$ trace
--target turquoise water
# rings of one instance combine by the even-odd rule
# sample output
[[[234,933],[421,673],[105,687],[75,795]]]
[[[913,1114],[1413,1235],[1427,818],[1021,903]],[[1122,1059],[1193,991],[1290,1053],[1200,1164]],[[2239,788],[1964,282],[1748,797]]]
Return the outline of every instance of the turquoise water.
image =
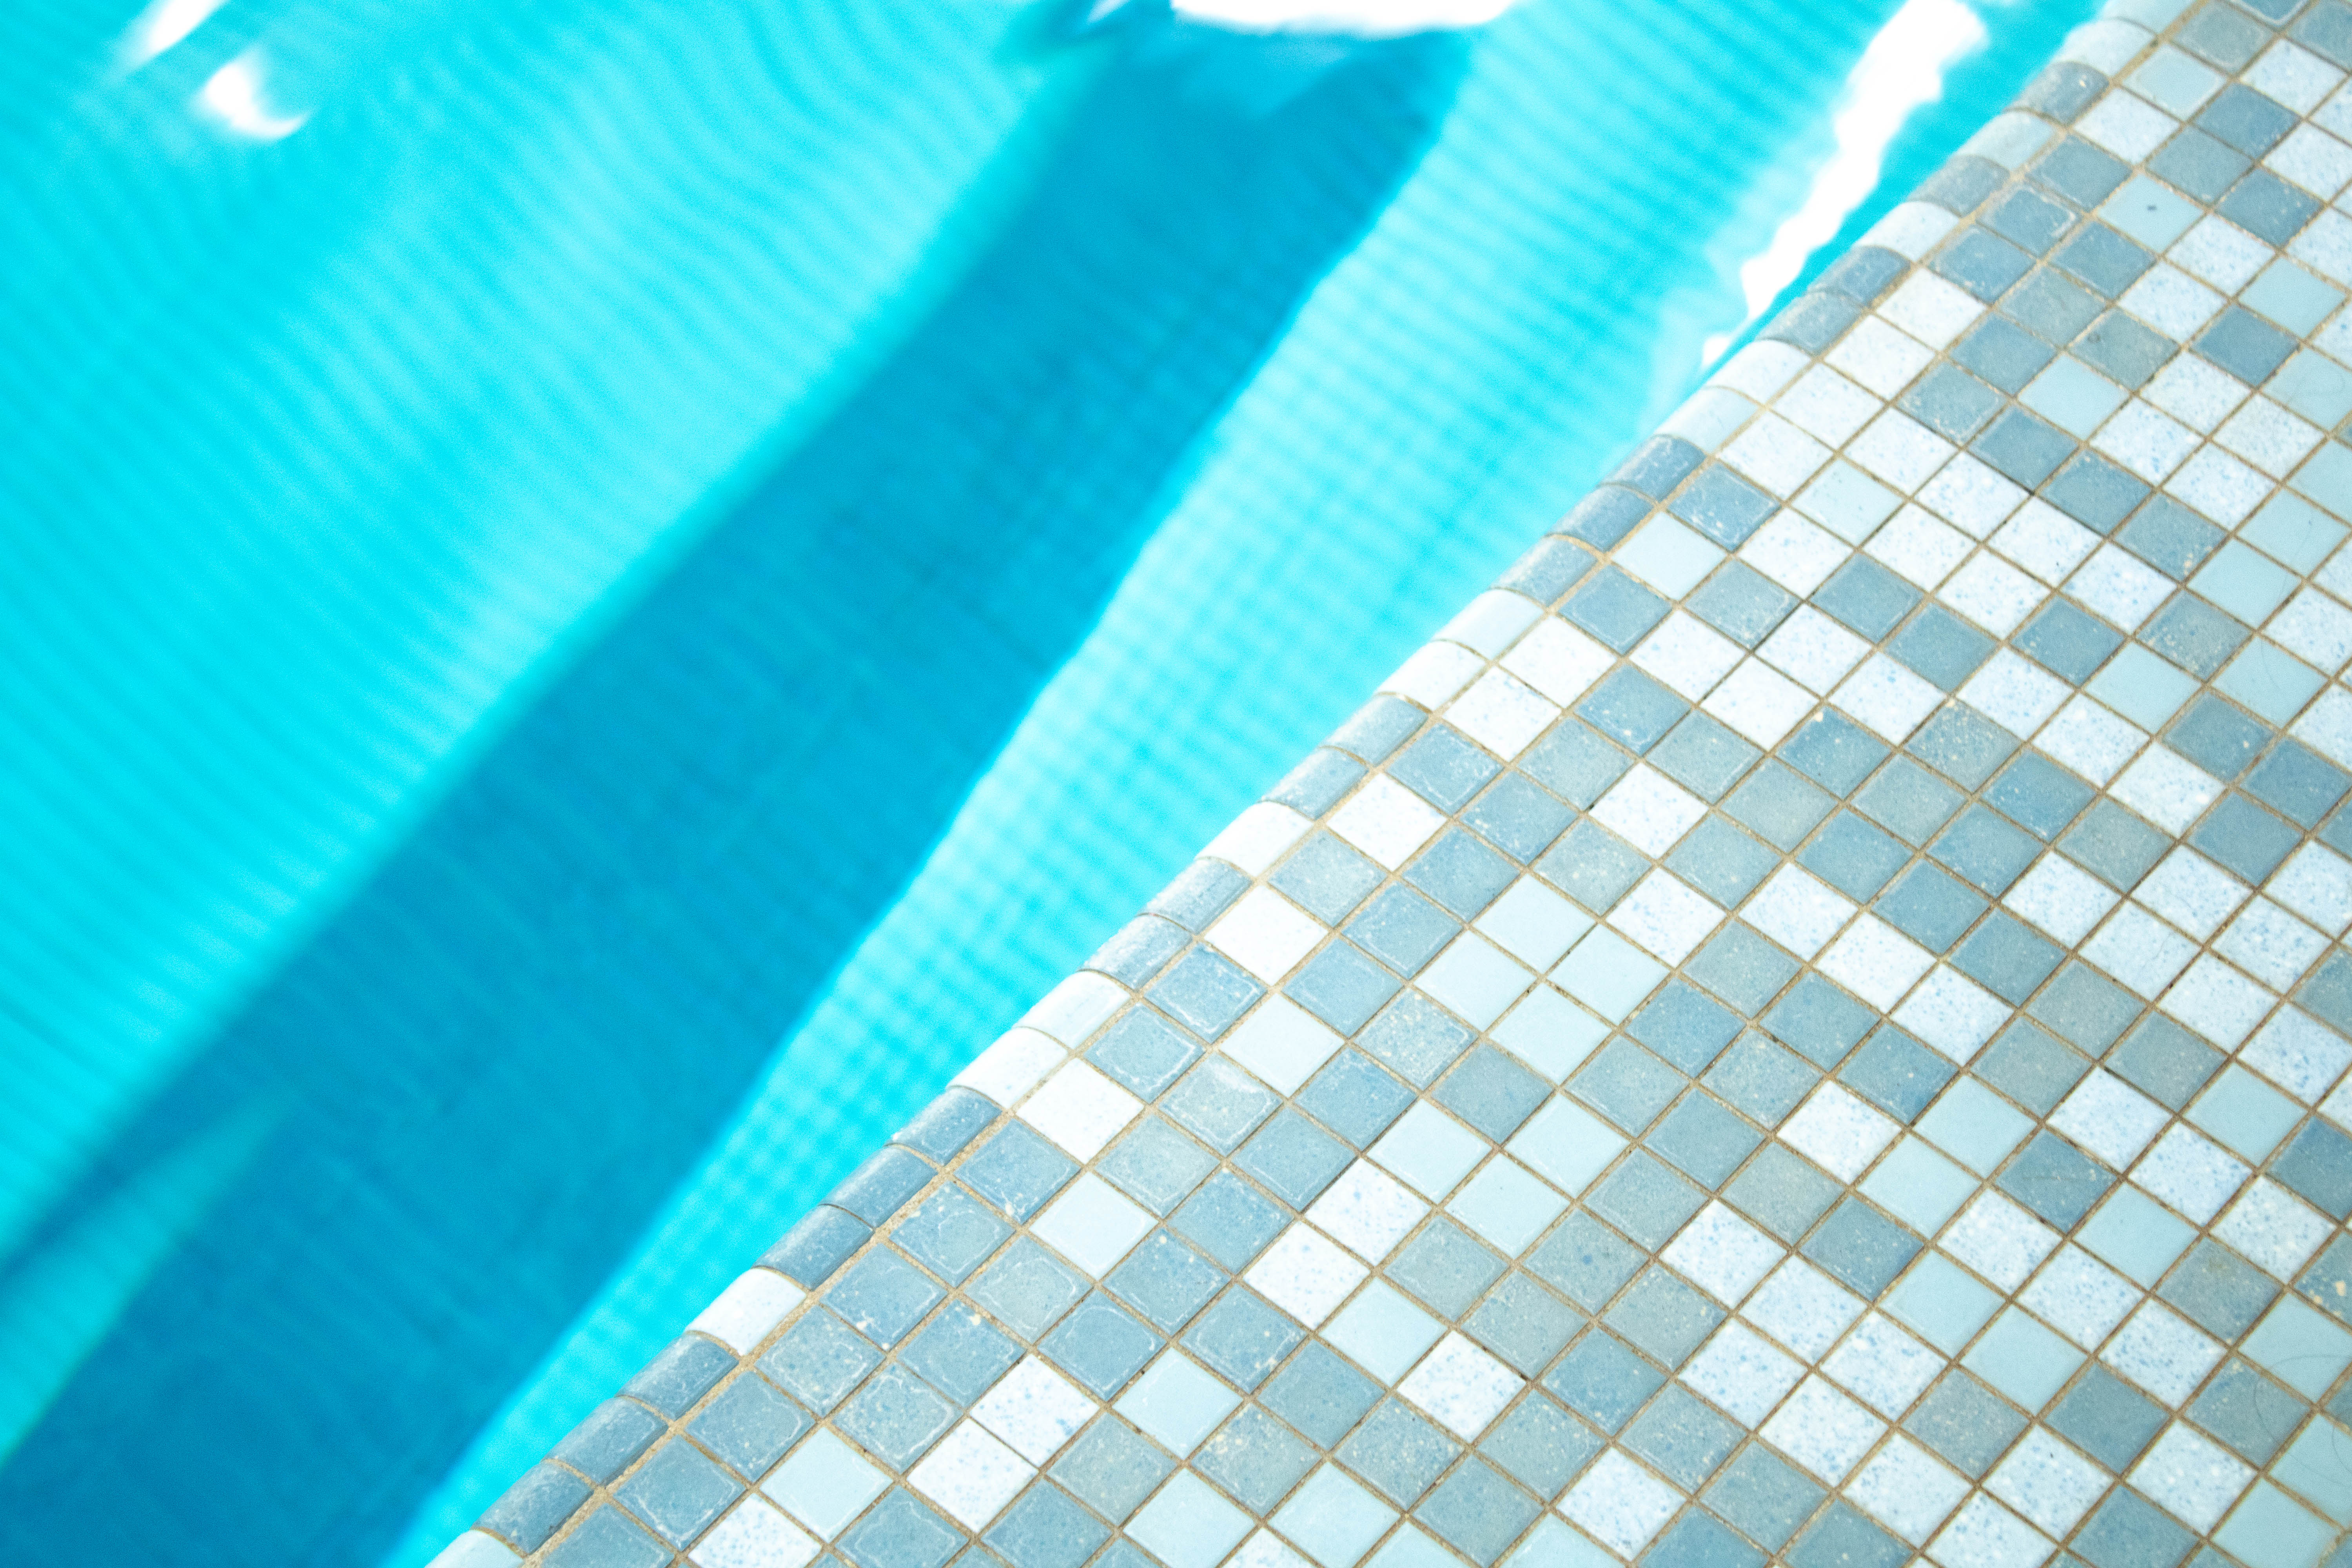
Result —
[[[1484,33],[1360,44],[1230,40],[1137,21],[1076,40],[1055,7],[794,3],[787,7],[230,7],[127,77],[117,12],[60,6],[0,63],[7,305],[0,377],[0,1057],[26,1090],[0,1101],[0,1521],[9,1557],[192,1563],[421,1561],[510,1479],[1562,509],[1697,373],[1699,341],[1739,318],[1729,273],[1801,194],[1845,74],[1892,6],[1811,5],[1644,12],[1537,0]],[[2077,8],[1987,12],[1994,40],[1895,148],[1885,189],[1907,185],[2016,87]],[[292,135],[240,139],[189,107],[217,70],[247,61]]]

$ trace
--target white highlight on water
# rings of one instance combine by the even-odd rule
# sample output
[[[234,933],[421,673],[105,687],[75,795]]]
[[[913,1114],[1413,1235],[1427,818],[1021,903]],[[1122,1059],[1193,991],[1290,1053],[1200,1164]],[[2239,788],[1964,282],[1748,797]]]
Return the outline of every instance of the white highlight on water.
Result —
[[[1241,31],[1340,33],[1364,37],[1392,37],[1425,31],[1472,27],[1491,22],[1507,11],[1516,0],[1172,0],[1172,10],[1181,17]]]
[[[1848,216],[1868,197],[1878,183],[1885,153],[1914,110],[1942,98],[1944,72],[1956,59],[1985,43],[1988,34],[1977,13],[1960,0],[1908,0],[1869,44],[1849,79],[1846,95],[1832,121],[1834,152],[1817,172],[1801,205],[1780,226],[1767,247],[1740,265],[1738,278],[1748,314],[1738,329],[1707,338],[1701,355],[1709,364],[1798,277],[1811,255],[1834,237]]]
[[[121,55],[125,69],[132,69],[162,54],[187,37],[225,4],[226,0],[153,0],[133,22],[123,41]]]
[[[263,94],[261,62],[257,50],[249,49],[218,69],[197,94],[198,104],[231,132],[256,141],[277,141],[293,133],[309,119],[308,112],[288,115],[272,112]]]

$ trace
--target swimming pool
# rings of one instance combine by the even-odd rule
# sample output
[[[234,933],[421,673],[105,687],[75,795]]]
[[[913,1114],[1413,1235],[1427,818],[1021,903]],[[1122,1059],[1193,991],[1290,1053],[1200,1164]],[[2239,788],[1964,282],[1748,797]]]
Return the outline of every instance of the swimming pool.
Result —
[[[775,11],[225,8],[131,71],[112,11],[62,9],[16,55],[0,154],[28,197],[9,215],[8,588],[0,979],[19,1081],[2,1130],[11,1545],[228,1563],[427,1554],[968,1055],[1085,952],[1672,401],[1745,310],[1734,275],[1801,198],[1847,73],[1893,7],[1799,5],[1626,19],[1600,5],[1528,5],[1485,32],[1365,43],[1236,39],[1135,21],[1078,38],[1031,9],[836,5]],[[1900,190],[2004,97],[2076,15],[1988,11],[1994,39],[1894,148],[1887,184]]]

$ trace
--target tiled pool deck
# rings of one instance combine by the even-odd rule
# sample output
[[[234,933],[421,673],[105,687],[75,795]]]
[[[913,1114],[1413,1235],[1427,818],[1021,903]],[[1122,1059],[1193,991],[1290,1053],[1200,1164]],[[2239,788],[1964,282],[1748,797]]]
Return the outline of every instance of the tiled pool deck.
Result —
[[[856,1568],[1895,1568],[1921,1553],[1942,1567],[2308,1568],[2352,1525],[2352,962],[2335,942],[2352,917],[2352,695],[2333,681],[2352,649],[2352,450],[2327,437],[2352,411],[2352,220],[2326,205],[2352,181],[2352,10],[2334,2],[2126,0],[1801,300],[1362,710],[442,1556],[444,1568],[797,1568],[832,1553]]]

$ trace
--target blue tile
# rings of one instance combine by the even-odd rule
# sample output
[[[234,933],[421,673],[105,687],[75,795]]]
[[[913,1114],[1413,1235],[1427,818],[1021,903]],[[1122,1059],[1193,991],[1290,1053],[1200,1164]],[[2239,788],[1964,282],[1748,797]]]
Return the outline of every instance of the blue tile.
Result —
[[[1076,1568],[1087,1560],[1108,1536],[1108,1531],[1051,1482],[1031,1486],[982,1538],[1012,1568]]]
[[[1192,1466],[1259,1516],[1269,1514],[1319,1458],[1316,1449],[1259,1407],[1247,1405],[1192,1457]]]
[[[2284,244],[2305,226],[2321,205],[2312,196],[2269,174],[2266,170],[2256,168],[2247,172],[2223,197],[2215,209],[2234,223],[2274,244]]]
[[[1098,1173],[1155,1214],[1165,1215],[1217,1166],[1216,1156],[1167,1121],[1147,1114],[1098,1160]]]
[[[2197,1542],[2189,1532],[2129,1488],[2117,1487],[2079,1528],[2071,1543],[2077,1553],[2098,1568],[2136,1568],[2139,1566],[2178,1563]],[[2205,1562],[2219,1561],[2209,1553]]]
[[[1399,1399],[1384,1400],[1345,1441],[1337,1453],[1341,1461],[1401,1507],[1411,1507],[1460,1452],[1460,1445]]]
[[[1516,877],[1517,869],[1510,861],[1460,827],[1448,827],[1421,854],[1405,867],[1405,879],[1463,921],[1474,920]]]
[[[2293,739],[2285,739],[2253,770],[2245,785],[2252,794],[2308,831],[2352,788],[2352,777]]]
[[[1970,807],[1930,847],[1934,857],[1987,895],[1999,898],[2034,858],[2038,847],[2032,837],[1981,805]]]
[[[1479,1045],[1466,1054],[1432,1094],[1434,1100],[1496,1143],[1504,1142],[1549,1094],[1549,1086],[1512,1058],[1490,1046]]]
[[[479,1517],[479,1525],[527,1553],[538,1549],[590,1499],[591,1489],[587,1483],[552,1461],[543,1461],[527,1472]]]
[[[1417,973],[1460,929],[1459,923],[1427,898],[1402,885],[1391,885],[1357,913],[1343,929],[1352,942],[1392,970],[1408,976]]]
[[[1735,1206],[1789,1244],[1797,1242],[1843,1190],[1836,1182],[1779,1142],[1768,1142],[1724,1191],[1725,1197]]]
[[[1639,753],[1647,752],[1690,710],[1690,705],[1665,687],[1636,668],[1624,665],[1602,680],[1575,706],[1578,715],[1604,735]]]
[[[1967,939],[1950,959],[1955,968],[2015,1005],[2022,1005],[2063,959],[2064,952],[2005,912],[1995,912]]]
[[[1453,1220],[1442,1215],[1433,1219],[1395,1254],[1382,1270],[1387,1277],[1447,1319],[1459,1319],[1504,1272],[1507,1262]]]
[[[1607,912],[1650,868],[1649,860],[1589,817],[1577,823],[1536,866],[1538,874],[1596,914]]]
[[[2107,1057],[2105,1065],[2119,1077],[2173,1110],[2181,1110],[2223,1062],[2222,1055],[2162,1015],[2151,1015]]]
[[[2259,386],[2296,347],[2295,340],[2241,307],[2228,307],[2191,343],[2197,353],[2243,382]]]
[[[2226,1247],[2209,1239],[2199,1242],[2174,1268],[2157,1292],[2161,1298],[2225,1343],[2234,1342],[2248,1331],[2280,1293],[2274,1282]]]
[[[1778,1551],[1812,1514],[1826,1493],[1816,1483],[1761,1447],[1751,1445],[1736,1456],[1709,1484],[1704,1495],[1708,1506],[1768,1551]]]
[[[1753,647],[1773,630],[1796,605],[1796,598],[1739,561],[1728,561],[1685,601],[1687,608],[1713,627],[1745,647]]]
[[[1171,1226],[1228,1269],[1236,1271],[1246,1266],[1287,1224],[1287,1216],[1280,1207],[1231,1172],[1218,1172],[1175,1215]]]
[[[2084,809],[2096,792],[2040,752],[2029,749],[2000,773],[1985,793],[1986,800],[2046,842],[2053,837]]]
[[[1628,1132],[1638,1136],[1684,1089],[1685,1078],[1647,1051],[1621,1037],[1606,1044],[1570,1079],[1569,1090]]]
[[[1887,651],[1905,665],[1948,693],[1957,690],[1991,654],[1994,641],[1937,605],[1932,605],[1910,622],[1887,646]]]
[[[2070,963],[2055,981],[2036,998],[2028,1010],[2033,1017],[2092,1054],[2103,1053],[2139,1013],[2142,1005],[2127,993],[2080,963]]]
[[[881,1360],[874,1347],[831,1312],[819,1306],[803,1315],[761,1359],[759,1364],[762,1373],[820,1415],[829,1410]]]
[[[1327,743],[1352,754],[1367,764],[1378,765],[1420,729],[1425,716],[1421,709],[1402,698],[1381,693],[1360,709],[1333,733]]]
[[[1202,1362],[1245,1392],[1253,1390],[1297,1346],[1303,1333],[1289,1317],[1271,1307],[1247,1289],[1235,1286],[1228,1289],[1200,1318],[1184,1336],[1183,1345]]]
[[[1295,1103],[1359,1149],[1369,1146],[1413,1102],[1413,1091],[1360,1051],[1349,1047],[1333,1058],[1299,1091]]]
[[[1283,994],[1343,1035],[1354,1034],[1393,997],[1403,984],[1399,977],[1345,938],[1331,942],[1313,956],[1286,985]]]
[[[886,1247],[875,1249],[835,1282],[827,1296],[828,1304],[861,1333],[885,1346],[894,1344],[908,1332],[943,1298],[940,1287],[897,1254]]]
[[[960,1301],[950,1305],[908,1344],[902,1355],[903,1362],[961,1406],[968,1406],[988,1390],[1022,1356],[1022,1345]]]
[[[941,1568],[965,1544],[964,1535],[905,1489],[895,1489],[839,1539],[838,1551],[858,1568]]]
[[[1909,753],[1969,791],[1976,790],[2014,750],[2018,742],[2006,731],[1958,702],[1950,702],[1932,716],[1905,745]]]
[[[1463,822],[1522,865],[1532,860],[1558,837],[1574,817],[1570,807],[1518,771],[1505,773],[1462,814]]]
[[[1643,1141],[1646,1146],[1710,1189],[1720,1187],[1754,1150],[1762,1136],[1739,1117],[1707,1094],[1695,1093],[1683,1100]]]
[[[2242,795],[2232,792],[2224,795],[2190,835],[2189,843],[2246,880],[2260,885],[2297,845],[2302,837],[2296,830]]]
[[[1800,864],[1856,901],[1868,901],[1911,857],[1908,848],[1852,811],[1841,810],[1822,827],[1798,858]]]
[[[1800,296],[1776,314],[1757,336],[1763,341],[1788,342],[1809,354],[1820,354],[1849,327],[1860,311],[1856,302],[1845,295],[1818,289]]]
[[[552,1456],[600,1483],[608,1482],[636,1458],[666,1428],[664,1423],[646,1407],[629,1400],[616,1397],[601,1404],[551,1450]]]
[[[1160,1108],[1175,1121],[1221,1152],[1228,1153],[1276,1108],[1276,1097],[1261,1083],[1224,1058],[1213,1057],[1201,1063],[1168,1094]]]
[[[2147,249],[2102,223],[2090,222],[2054,253],[2054,265],[2109,300],[2117,297],[2152,264],[2155,258]]]
[[[2000,316],[1989,316],[1965,334],[1950,350],[1951,359],[2001,390],[2015,395],[2055,355],[2048,343]],[[2040,273],[2010,299],[2006,308],[2012,312],[2042,316],[2053,304],[2063,312],[2067,293],[2081,296],[2085,303],[2084,321],[2096,311],[2097,302],[2070,283],[2058,292],[2056,274]]]
[[[1669,510],[1727,550],[1738,549],[1777,509],[1777,502],[1768,494],[1717,462],[1704,467],[1669,504]]]
[[[1703,1080],[1708,1089],[1766,1127],[1777,1126],[1796,1106],[1822,1076],[1815,1068],[1759,1033],[1751,1031],[1719,1059]]]
[[[1026,1236],[1017,1237],[970,1288],[971,1297],[1023,1338],[1034,1341],[1076,1300],[1085,1289],[1084,1278]]]
[[[1765,1028],[1783,1042],[1806,1055],[1823,1067],[1833,1067],[1855,1045],[1876,1021],[1875,1014],[1817,974],[1806,973],[1760,1021]]]
[[[1717,800],[1760,758],[1760,751],[1707,715],[1695,711],[1685,717],[1648,755],[1653,766],[1710,802]]]
[[[1287,1107],[1254,1135],[1234,1158],[1234,1163],[1294,1208],[1304,1209],[1349,1163],[1353,1155],[1346,1145]]]
[[[1811,603],[1873,642],[1882,639],[1918,603],[1920,595],[1915,588],[1871,559],[1856,554],[1835,571],[1811,596]]]
[[[683,1548],[695,1540],[744,1489],[743,1484],[686,1441],[672,1439],[659,1447],[614,1494],[626,1509],[674,1547]]]
[[[871,1228],[847,1212],[821,1204],[805,1216],[760,1258],[761,1263],[783,1274],[812,1289],[841,1266],[870,1236]]]
[[[1897,402],[1900,409],[1949,441],[1965,442],[1996,412],[2003,401],[2000,393],[1958,365],[1947,362],[1933,367]]]
[[[1703,453],[1692,444],[1673,436],[1657,435],[1643,442],[1610,477],[1610,482],[1626,486],[1654,500],[1664,500],[1703,460]]]
[[[1318,1342],[1309,1342],[1297,1356],[1265,1386],[1262,1403],[1322,1448],[1333,1448],[1380,1398],[1380,1386]]]
[[[1910,1550],[1900,1541],[1876,1525],[1842,1499],[1835,1500],[1787,1552],[1784,1559],[1790,1568],[1900,1568],[1914,1559]]]
[[[1972,1479],[1981,1479],[2022,1432],[2026,1423],[2011,1406],[1967,1373],[1956,1368],[1948,1371],[1902,1423],[1906,1430]]]
[[[1585,1321],[1584,1315],[1526,1275],[1513,1274],[1487,1295],[1463,1325],[1468,1335],[1525,1375],[1532,1377],[1542,1371]]]
[[[1432,725],[1388,766],[1388,773],[1444,813],[1454,814],[1496,774],[1501,764],[1444,721]]]
[[[835,1425],[862,1447],[901,1473],[942,1434],[956,1418],[956,1407],[903,1365],[892,1363],[866,1381],[836,1414]]]
[[[2168,496],[2158,495],[2149,501],[2114,535],[2116,541],[2147,563],[2178,581],[2184,580],[2228,537],[2223,531]]]
[[[1196,947],[1161,974],[1146,994],[1168,1014],[1205,1039],[1215,1039],[1263,994],[1264,987],[1225,959],[1202,947]]]
[[[673,1342],[624,1386],[622,1393],[676,1420],[738,1364],[738,1358],[722,1345],[689,1333]]]
[[[1609,1434],[1617,1432],[1664,1382],[1664,1374],[1611,1333],[1597,1327],[1583,1335],[1543,1380],[1543,1386],[1570,1408]]]
[[[930,1164],[910,1150],[889,1144],[868,1158],[826,1196],[825,1202],[853,1215],[872,1227],[890,1216],[929,1182],[934,1173]]]
[[[1587,1213],[1573,1210],[1528,1258],[1528,1268],[1590,1312],[1600,1310],[1643,1263],[1643,1253]]]
[[[1173,1333],[1215,1294],[1225,1279],[1224,1271],[1164,1230],[1157,1230],[1138,1246],[1105,1280],[1105,1286],[1164,1333]]]
[[[2310,1121],[2272,1161],[2270,1175],[2342,1224],[2352,1214],[2352,1141],[2326,1121]]]
[[[688,1429],[698,1441],[744,1477],[757,1479],[814,1425],[811,1415],[757,1374],[736,1378],[695,1420]]]
[[[1108,1400],[1159,1350],[1162,1339],[1099,1289],[1087,1296],[1040,1343],[1040,1350],[1058,1367],[1101,1400]]]
[[[2036,488],[2075,449],[2073,441],[2054,427],[2012,405],[1969,445],[1972,454],[2022,487]]]
[[[2251,634],[2240,622],[2190,593],[2179,594],[2137,633],[2138,640],[2163,657],[2204,679],[2210,679],[2243,644]]]
[[[1360,1036],[1356,1044],[1416,1087],[1425,1087],[1467,1047],[1474,1037],[1459,1022],[1415,992],[1409,992],[1395,1002]]]
[[[1347,753],[1328,748],[1318,748],[1278,783],[1264,798],[1290,806],[1309,817],[1320,817],[1361,780],[1367,771],[1363,763]],[[1201,921],[1183,921],[1186,930],[1200,931]]]
[[[1793,960],[1743,924],[1732,923],[1686,963],[1686,973],[1733,1006],[1743,1016],[1753,1017],[1764,1008],[1798,971]]]
[[[2122,892],[2132,889],[2169,847],[2171,840],[2110,799],[2102,799],[2058,841],[2067,857]]]
[[[1268,878],[1272,884],[1326,924],[1337,924],[1384,879],[1377,866],[1327,830],[1318,829]]]
[[[1839,1074],[1840,1081],[1906,1124],[1916,1121],[1957,1071],[1948,1060],[1892,1025],[1884,1025],[1850,1058]]]
[[[1496,580],[1496,587],[1515,591],[1547,605],[1555,603],[1577,582],[1591,570],[1599,559],[1592,550],[1574,541],[1555,535],[1540,540]]]
[[[1985,900],[1935,865],[1916,865],[1875,902],[1875,912],[1918,942],[1936,952],[1946,952],[1989,907]]]
[[[1487,1568],[1513,1543],[1541,1511],[1541,1505],[1492,1468],[1473,1458],[1459,1467],[1414,1510],[1414,1519],[1482,1568]]]
[[[1998,299],[2031,268],[2032,256],[1986,228],[1970,226],[1950,239],[1930,263],[1930,269],[1987,303]]]
[[[1610,550],[1651,511],[1649,501],[1633,490],[1606,484],[1594,488],[1556,527],[1555,532],[1568,534],[1600,550]]]
[[[1708,1194],[1647,1153],[1638,1150],[1628,1156],[1591,1191],[1588,1202],[1594,1212],[1653,1251],[1664,1246],[1703,1204]]]
[[[900,1222],[892,1236],[896,1243],[931,1272],[952,1284],[960,1284],[1011,1235],[1011,1227],[961,1185],[950,1184],[941,1188]]]
[[[1025,1220],[1035,1212],[1077,1172],[1076,1163],[1019,1121],[1009,1121],[964,1163],[958,1173],[965,1184],[1017,1220]]]
[[[1193,931],[1199,931],[1225,909],[1249,883],[1249,879],[1223,861],[1198,858],[1145,907],[1148,912],[1163,916]]]
[[[1186,944],[1188,930],[1171,920],[1147,912],[1129,921],[1091,955],[1082,966],[1109,975],[1130,988],[1142,985]]]
[[[1570,720],[1557,724],[1519,760],[1518,767],[1547,789],[1580,808],[1590,807],[1632,764],[1632,757],[1586,726]]]
[[[1668,868],[1723,906],[1735,908],[1780,864],[1780,857],[1731,825],[1727,818],[1711,812],[1678,843],[1664,860]]]
[[[1908,269],[1910,262],[1897,253],[1874,246],[1856,246],[1837,260],[1821,276],[1821,287],[1843,293],[1864,305],[1875,303]],[[1992,174],[1997,183],[1999,173],[1996,168]]]
[[[1053,1479],[1113,1522],[1123,1522],[1173,1469],[1172,1461],[1160,1449],[1115,1415],[1106,1414],[1087,1429],[1052,1467]]]
[[[1971,1071],[2042,1117],[2046,1115],[2090,1067],[2089,1059],[2021,1019],[2007,1027],[1971,1065]]]
[[[2011,637],[2011,644],[2074,685],[2084,684],[2124,641],[2121,635],[2063,598],[2053,598],[2045,607]]]
[[[1741,1428],[1680,1387],[1670,1384],[1625,1430],[1621,1440],[1627,1448],[1647,1460],[1684,1489],[1695,1490],[1712,1476],[1742,1438]]]
[[[1155,1100],[1201,1055],[1199,1044],[1186,1032],[1151,1006],[1144,1005],[1129,1009],[1108,1027],[1087,1052],[1087,1060],[1146,1101]]]
[[[1669,1367],[1679,1367],[1723,1321],[1725,1314],[1716,1304],[1662,1267],[1654,1266],[1638,1278],[1604,1317],[1614,1332]]]
[[[1528,1394],[1502,1416],[1478,1444],[1479,1452],[1527,1487],[1547,1499],[1558,1498],[1570,1481],[1603,1447],[1602,1439],[1582,1422],[1546,1394],[1538,1392]]]
[[[1832,799],[1785,765],[1769,759],[1735,790],[1723,807],[1729,816],[1784,852],[1792,851],[1834,805]]]
[[[943,1164],[970,1143],[998,1115],[998,1109],[982,1094],[958,1087],[950,1087],[896,1134],[893,1142],[916,1149],[936,1163]]]
[[[601,1505],[565,1540],[547,1553],[542,1561],[551,1568],[659,1568],[670,1559],[670,1552],[625,1512],[609,1505]]]
[[[1621,654],[1630,651],[1666,614],[1669,603],[1613,564],[1603,565],[1570,595],[1561,608],[1569,619]]]
[[[2042,488],[2043,497],[2081,523],[2102,534],[2108,533],[2151,493],[2147,483],[2087,450],[2080,454]],[[2075,353],[2122,384],[2137,389],[2174,353],[2176,345],[2119,312],[2110,312],[2076,345]]]
[[[1627,1023],[1627,1032],[1686,1076],[1703,1071],[1740,1030],[1741,1018],[1682,980],[1672,980]]]
[[[2309,1413],[2307,1405],[2298,1396],[2234,1356],[2213,1375],[2186,1412],[2201,1427],[2255,1466],[2266,1465]],[[2122,1470],[2164,1424],[2168,1413],[2109,1375],[2095,1383],[2088,1376],[2063,1403],[2058,1415],[2067,1415],[2077,1396],[2096,1390],[2096,1401],[2063,1427],[2054,1416],[2051,1424],[2115,1469]],[[2113,1451],[2122,1462],[2107,1458]]]
[[[1850,795],[1889,753],[1886,745],[1832,710],[1822,709],[1778,747],[1780,756],[1830,792],[1840,796]]]
[[[2048,1131],[2039,1131],[2011,1158],[1999,1178],[1999,1187],[2062,1233],[2071,1231],[2115,1184],[2113,1176],[2070,1144]]]

